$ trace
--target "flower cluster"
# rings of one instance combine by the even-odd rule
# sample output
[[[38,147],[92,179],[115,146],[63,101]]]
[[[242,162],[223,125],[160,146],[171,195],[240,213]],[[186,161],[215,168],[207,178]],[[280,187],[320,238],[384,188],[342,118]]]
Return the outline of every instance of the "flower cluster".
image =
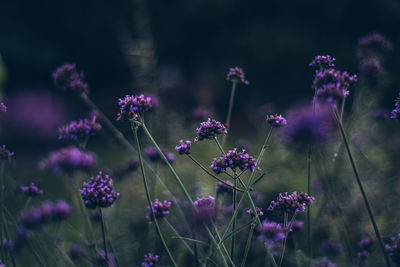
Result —
[[[89,94],[88,84],[83,81],[84,77],[84,73],[79,73],[76,69],[76,64],[65,64],[56,69],[56,70],[52,75],[53,81],[55,86],[60,89],[64,91],[69,91],[80,94],[80,93]]]
[[[144,260],[141,264],[142,267],[152,267],[156,265],[159,260],[159,256],[158,255],[154,255],[151,253],[149,253],[144,255]]]
[[[24,211],[21,215],[20,221],[21,225],[25,228],[30,230],[37,229],[51,222],[57,222],[65,220],[69,217],[70,213],[70,207],[67,203],[63,201],[56,202],[58,203],[44,202],[40,207],[34,207]]]
[[[207,119],[210,115],[210,112],[205,109],[201,108],[195,108],[190,110],[190,115],[192,119],[197,120],[203,121]]]
[[[6,149],[6,145],[4,143],[1,147],[0,145],[0,160],[10,159],[10,158],[14,156],[14,152],[12,152]]]
[[[144,154],[148,157],[149,161],[155,163],[160,163],[165,164],[164,160],[161,156],[156,148],[157,147],[150,147],[144,150]],[[160,147],[161,152],[162,152],[167,159],[170,164],[171,164],[174,162],[175,158],[174,154],[167,151],[164,148]]]
[[[267,115],[266,118],[267,123],[268,123],[272,126],[277,128],[283,126],[285,126],[287,124],[287,120],[281,115],[276,114],[274,115]]]
[[[393,119],[399,119],[400,117],[400,93],[399,95],[396,99],[395,104],[395,108],[391,111],[391,115],[390,118]]]
[[[234,185],[229,181],[224,182],[226,183],[218,182],[217,181],[216,191],[217,193],[222,194],[224,193],[231,194],[233,193],[233,189]]]
[[[313,264],[313,267],[337,267],[337,265],[329,261],[325,258],[321,259],[323,260],[318,261]]]
[[[245,75],[242,69],[238,67],[232,67],[234,68],[230,68],[226,78],[226,80],[231,81],[235,83],[241,83],[247,85],[250,83],[245,79]]]
[[[133,172],[138,169],[139,165],[139,162],[137,158],[134,158],[130,160],[126,162],[125,162],[118,166],[113,171],[113,175],[118,178],[121,179],[125,177]]]
[[[123,99],[121,98],[119,99],[118,104],[120,107],[120,111],[117,115],[117,120],[124,120],[128,121],[133,120],[137,120],[141,114],[142,113],[151,109],[152,107],[152,101],[151,97],[147,97],[142,94],[140,95],[126,95]]]
[[[105,174],[105,175],[100,171],[96,177],[92,177],[89,182],[83,182],[83,188],[79,191],[81,191],[81,195],[85,205],[89,209],[96,209],[97,207],[102,208],[108,207],[112,206],[120,194],[114,190],[113,182],[109,175]]]
[[[305,193],[301,192],[300,193],[294,192],[292,194],[284,193],[280,193],[276,201],[272,201],[268,209],[270,211],[281,215],[285,213],[292,215],[296,213],[300,213],[304,212],[307,206],[311,205],[315,198]]]
[[[22,186],[20,187],[22,192],[27,196],[30,197],[35,197],[44,193],[43,192],[40,188],[39,190],[39,188],[35,182],[31,182],[30,184],[26,186]]]
[[[375,58],[368,58],[366,59],[361,61],[360,66],[360,73],[366,77],[372,80],[378,77],[382,74],[384,73],[384,69],[382,65],[381,61]]]
[[[170,209],[172,204],[170,201],[165,200],[162,202],[157,199],[156,198],[152,204],[152,211],[156,219],[158,220],[163,218],[170,213]],[[151,208],[148,206],[149,213],[146,214],[146,219],[150,221],[152,221],[152,217],[150,213]]]
[[[335,66],[334,61],[335,63],[336,59],[328,55],[324,56],[318,55],[309,63],[309,66],[314,67],[319,67],[320,69],[324,69],[328,68],[333,67]]]
[[[358,246],[359,248],[357,252],[357,266],[365,266],[366,262],[368,259],[372,251],[375,244],[375,243],[374,239],[370,238],[364,238],[359,242]]]
[[[202,224],[208,224],[212,222],[216,216],[215,201],[214,197],[210,196],[209,197],[197,199],[194,203],[195,209],[195,219],[197,223]]]
[[[257,228],[260,234],[258,238],[261,241],[270,249],[274,256],[275,255],[279,255],[281,248],[281,241],[286,237],[285,232],[281,224],[274,222],[266,220],[263,220],[261,226]]]
[[[3,113],[7,112],[7,108],[5,104],[2,102],[0,102],[0,112],[4,112]]]
[[[258,216],[262,216],[264,214],[262,210],[262,208],[256,207],[255,208],[257,215]],[[249,208],[251,209],[247,209],[246,212],[248,214],[253,217],[254,217],[254,214],[253,209]]]
[[[356,48],[358,57],[362,59],[365,58],[371,57],[380,58],[389,53],[392,51],[392,44],[384,37],[381,34],[377,33],[373,33],[365,36],[359,39],[358,43]]]
[[[194,141],[197,142],[206,139],[210,140],[214,138],[218,135],[225,134],[227,134],[227,130],[225,126],[220,122],[210,118],[205,122],[200,123],[200,127],[196,129],[197,135],[198,135],[195,139]]]
[[[47,158],[41,162],[40,166],[42,170],[48,170],[53,172],[56,174],[67,173],[75,171],[89,171],[94,169],[97,165],[97,161],[96,157],[92,154],[84,152],[75,147],[69,147],[60,150],[51,152]]]
[[[175,145],[175,150],[177,150],[179,154],[187,154],[187,155],[191,153],[190,151],[191,145],[191,141],[187,140],[186,141],[180,140],[179,139],[179,143],[176,147]]]
[[[115,256],[113,253],[109,252],[108,251],[107,256],[106,258],[106,254],[104,250],[100,250],[96,256],[96,258],[95,259],[98,265],[98,266],[115,267],[116,267],[115,260]],[[108,263],[107,261],[108,258]]]
[[[96,116],[94,116],[90,119],[86,119],[88,118],[81,119],[78,121],[73,121],[66,125],[62,126],[58,129],[59,137],[57,138],[62,139],[70,139],[81,140],[93,135],[97,132],[101,130],[101,128],[102,128],[100,124],[96,122]]]
[[[385,249],[391,259],[396,265],[400,265],[400,233],[398,233],[398,234],[394,236],[389,238],[386,242],[385,247]]]
[[[248,170],[253,171],[255,170],[257,163],[255,159],[251,156],[243,149],[239,151],[235,148],[229,151],[222,157],[218,158],[214,158],[211,164],[210,168],[217,174],[225,172],[228,167],[234,170],[238,168],[242,171]]]

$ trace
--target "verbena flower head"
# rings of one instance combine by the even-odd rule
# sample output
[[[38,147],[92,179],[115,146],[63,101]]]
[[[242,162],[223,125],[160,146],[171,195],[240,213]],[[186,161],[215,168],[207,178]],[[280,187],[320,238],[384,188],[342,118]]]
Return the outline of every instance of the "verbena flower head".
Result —
[[[29,230],[39,229],[49,223],[54,222],[59,222],[68,218],[70,214],[70,207],[65,201],[60,201],[56,203],[49,202],[45,202],[37,207],[33,207],[23,211],[20,218],[20,224],[25,228]]]
[[[336,59],[328,55],[323,56],[319,55],[317,55],[309,64],[309,66],[313,67],[317,67],[323,69],[330,68],[335,66],[334,61],[335,63]]]
[[[321,260],[316,262],[311,266],[315,267],[337,267],[337,265],[329,261],[325,258]]]
[[[55,221],[61,221],[65,220],[69,217],[71,210],[70,206],[64,201],[59,201],[53,206],[52,213],[52,219]]]
[[[237,148],[233,148],[235,149],[229,151],[222,157],[218,158],[214,158],[211,164],[210,168],[217,174],[225,172],[227,168],[231,168],[233,170],[239,169],[242,171],[248,170],[253,172],[255,170],[257,163],[255,159],[251,156],[243,149],[239,152]]]
[[[216,191],[219,194],[227,193],[228,194],[233,194],[233,189],[234,185],[228,179],[225,184],[221,182],[217,182]]]
[[[276,114],[274,115],[267,115],[266,118],[267,123],[268,123],[272,126],[276,127],[276,128],[284,126],[287,124],[287,120],[281,115]]]
[[[201,141],[205,139],[211,140],[212,139],[219,135],[223,134],[227,134],[227,130],[225,126],[220,122],[210,118],[207,118],[209,119],[205,122],[200,123],[200,127],[196,129],[197,133],[198,136],[196,137],[194,141],[197,142]]]
[[[90,119],[86,119],[88,118],[81,119],[78,121],[73,121],[66,125],[62,126],[58,129],[59,137],[57,138],[62,139],[67,139],[82,140],[88,137],[93,135],[97,132],[101,130],[101,128],[102,128],[100,124],[96,122],[96,116],[94,116]]]
[[[176,147],[175,145],[175,150],[177,150],[180,155],[184,154],[188,154],[187,155],[191,153],[190,151],[191,145],[191,141],[187,140],[186,141],[180,140],[179,139],[179,143]]]
[[[399,95],[396,99],[395,103],[395,107],[391,112],[390,118],[393,119],[399,119],[400,117],[400,93]]]
[[[170,213],[170,209],[172,204],[170,201],[165,200],[162,202],[157,199],[156,198],[152,204],[152,211],[157,220],[164,218],[164,217]],[[146,219],[150,221],[152,221],[152,217],[150,213],[150,207],[148,206],[149,213],[146,214]]]
[[[82,261],[86,256],[86,253],[84,249],[78,245],[74,244],[73,244],[68,248],[67,253],[68,255],[74,263],[78,263]]]
[[[282,248],[282,244],[281,246],[282,241],[285,237],[285,233],[283,228],[281,224],[274,222],[266,220],[263,220],[261,226],[257,227],[259,234],[258,239],[266,245],[272,253],[275,256],[279,255]]]
[[[400,263],[400,233],[398,233],[398,234],[394,236],[389,238],[386,242],[385,247],[385,249],[392,261],[397,265],[399,265]]]
[[[311,205],[315,198],[305,193],[301,192],[300,193],[294,192],[292,194],[284,193],[280,193],[276,201],[272,201],[268,209],[270,211],[280,215],[287,213],[290,215],[297,213],[301,213],[305,211],[307,206]]]
[[[51,171],[56,174],[67,173],[78,171],[90,171],[94,169],[97,165],[97,161],[96,157],[92,154],[84,152],[75,147],[69,147],[60,150],[51,152],[47,158],[41,162],[40,167],[43,170],[47,170]]]
[[[150,110],[152,107],[152,101],[151,97],[147,97],[142,94],[140,95],[127,95],[123,98],[124,99],[120,98],[118,104],[120,107],[120,111],[117,116],[117,120],[133,121],[138,120],[139,116],[144,112]]]
[[[157,163],[165,164],[164,160],[163,159],[156,148],[157,147],[150,147],[146,149],[145,148],[144,153],[148,158],[150,162]],[[174,154],[167,151],[164,148],[160,147],[160,149],[164,155],[167,159],[170,164],[171,164],[174,162],[175,158]]]
[[[100,171],[96,177],[92,177],[89,182],[84,182],[81,190],[81,195],[85,205],[89,209],[104,208],[112,206],[115,201],[116,201],[120,194],[114,190],[114,186],[112,180],[108,174],[104,174]]]
[[[95,260],[98,265],[99,266],[116,267],[115,260],[115,256],[113,253],[109,252],[108,251],[107,256],[106,258],[106,254],[104,250],[100,250],[96,256]],[[107,261],[108,258],[108,263]]]
[[[262,208],[256,207],[255,207],[257,215],[258,216],[262,216],[264,214],[262,210]],[[252,217],[254,217],[254,214],[253,209],[249,208],[251,209],[247,209],[246,212],[248,214]]]
[[[55,70],[55,71],[52,75],[53,81],[55,86],[60,89],[64,91],[70,91],[76,93],[83,93],[88,94],[89,92],[88,85],[83,81],[84,75],[83,73],[79,73],[76,69],[76,64],[64,64]]]
[[[4,112],[3,113],[7,112],[7,108],[5,104],[2,102],[0,102],[0,112]]]
[[[4,143],[1,147],[0,145],[0,160],[4,160],[8,159],[8,160],[12,158],[14,156],[14,152],[12,152],[7,149],[6,150],[6,146]]]
[[[201,198],[197,199],[194,203],[195,209],[195,219],[197,223],[202,224],[207,224],[211,223],[214,219],[216,215],[215,205],[215,201],[214,197],[210,196],[209,197]]]
[[[381,63],[381,61],[375,58],[368,58],[366,59],[361,61],[360,66],[360,72],[362,75],[370,80],[373,80],[377,78],[383,74],[384,73],[384,69]]]
[[[359,39],[358,43],[356,48],[358,57],[362,59],[364,58],[371,57],[381,58],[386,55],[392,51],[392,45],[390,41],[389,41],[379,33],[371,33]]]
[[[27,196],[30,197],[35,197],[39,195],[43,194],[43,192],[38,186],[35,182],[31,182],[30,184],[26,186],[22,186],[20,187],[22,192]]]
[[[120,179],[122,179],[124,178],[139,168],[139,162],[137,158],[134,158],[130,160],[125,162],[118,166],[113,170],[113,174],[115,178],[116,177]]]
[[[247,85],[250,83],[245,79],[245,75],[242,69],[238,67],[232,67],[234,68],[230,68],[226,78],[229,82],[230,81],[237,83],[241,83]]]
[[[149,253],[144,255],[144,260],[141,264],[142,267],[152,267],[156,265],[158,263],[159,259],[159,255],[155,255],[151,253]]]
[[[361,240],[358,245],[359,246],[359,250],[362,251],[364,250],[368,252],[371,252],[375,244],[375,240],[372,238],[369,237],[361,239]]]

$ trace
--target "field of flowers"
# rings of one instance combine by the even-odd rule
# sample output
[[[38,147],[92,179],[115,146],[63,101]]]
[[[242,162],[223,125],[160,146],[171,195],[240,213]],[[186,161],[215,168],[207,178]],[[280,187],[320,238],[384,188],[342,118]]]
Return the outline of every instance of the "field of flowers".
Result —
[[[382,106],[380,90],[387,80],[386,61],[393,49],[391,42],[379,33],[371,33],[359,39],[355,52],[359,65],[359,74],[348,73],[340,61],[329,55],[310,55],[310,62],[304,62],[304,68],[309,68],[310,99],[281,112],[270,106],[258,107],[251,118],[257,131],[235,133],[235,105],[239,100],[235,95],[251,86],[242,67],[231,67],[224,78],[229,91],[225,99],[227,109],[221,117],[204,108],[192,108],[190,114],[169,113],[169,106],[180,103],[166,103],[156,95],[139,89],[128,90],[118,99],[109,99],[108,104],[120,110],[111,118],[108,109],[92,99],[85,74],[76,64],[66,63],[56,68],[51,77],[55,90],[60,90],[85,110],[78,119],[58,126],[59,145],[48,148],[45,158],[32,157],[30,165],[19,161],[20,153],[7,144],[0,146],[0,241],[0,266],[237,266],[302,266],[323,267],[346,266],[400,266],[400,243],[398,207],[399,172],[398,165],[400,141],[397,137],[399,131],[397,121],[400,117],[400,98],[393,97],[393,106]],[[23,106],[29,102],[8,103],[6,94],[0,105],[1,122],[8,122],[7,116],[13,116],[12,107]],[[30,177],[19,177],[20,170],[31,173]],[[36,104],[35,109],[47,108]]]

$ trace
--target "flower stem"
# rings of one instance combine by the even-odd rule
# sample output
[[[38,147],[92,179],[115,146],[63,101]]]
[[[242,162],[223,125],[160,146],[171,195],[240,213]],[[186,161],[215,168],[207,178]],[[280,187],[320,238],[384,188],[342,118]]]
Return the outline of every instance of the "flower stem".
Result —
[[[105,254],[106,266],[109,266],[108,252],[107,250],[105,228],[104,224],[104,220],[103,213],[101,208],[99,208],[99,212],[101,219],[101,227],[102,233],[103,245]]]
[[[310,205],[307,209],[307,231],[306,229],[307,235],[307,249],[309,258],[308,262],[308,266],[312,265],[311,264],[312,254],[311,235],[311,207]],[[309,149],[307,155],[307,193],[310,197],[311,193],[311,161],[312,149],[310,144]]]
[[[237,195],[236,187],[237,185],[236,172],[234,172],[234,181],[233,198],[233,212],[237,211],[236,210],[236,205],[237,199],[236,201]],[[232,261],[234,261],[234,257],[235,239],[235,235],[232,235],[231,242],[231,257]],[[232,225],[232,232],[234,232],[236,227],[236,218],[234,218]]]
[[[237,82],[233,80],[232,85],[231,91],[229,104],[228,111],[226,121],[225,123],[226,127],[230,128],[230,124],[232,111],[233,107],[234,99],[236,88]],[[225,145],[227,136],[225,135],[222,140],[222,148]]]
[[[253,223],[250,229],[250,230],[246,244],[244,255],[242,260],[241,267],[245,267],[248,254],[248,253],[250,249],[253,233],[256,225],[257,224]],[[256,216],[258,216],[257,214]]]
[[[158,221],[155,216],[153,211],[152,206],[150,195],[147,183],[142,156],[139,140],[137,132],[138,129],[132,124],[132,129],[137,147],[139,161],[142,174],[142,177],[146,195],[147,200],[149,208],[150,208],[150,213],[151,217],[156,229],[157,233],[172,264],[176,267],[178,266],[173,257],[168,247],[162,234],[159,226]]]
[[[225,155],[225,153],[222,146],[221,145],[218,140],[217,137],[214,136],[214,140],[216,144],[222,155]]]
[[[3,204],[2,204],[0,208],[0,228],[1,226],[0,233],[0,239],[1,245],[0,243],[1,249],[1,258],[2,262],[5,262],[5,253],[3,239],[3,234],[5,222],[4,217],[3,208]],[[5,164],[4,160],[1,160],[0,158],[1,163],[0,170],[0,203],[5,203],[4,202],[4,188],[3,190],[4,182],[4,174]]]
[[[375,233],[377,239],[385,260],[386,266],[391,267],[390,261],[388,255],[385,250],[385,247],[379,230],[377,225],[367,196],[364,189],[357,167],[353,158],[349,143],[346,135],[344,130],[342,122],[336,110],[332,110],[339,127],[342,137],[352,168],[358,185],[370,218],[370,220],[373,226]]]

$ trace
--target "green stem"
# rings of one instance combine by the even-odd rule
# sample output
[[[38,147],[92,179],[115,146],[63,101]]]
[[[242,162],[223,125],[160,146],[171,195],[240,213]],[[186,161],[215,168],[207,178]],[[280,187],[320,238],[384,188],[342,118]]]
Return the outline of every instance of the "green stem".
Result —
[[[234,171],[234,182],[233,199],[233,212],[237,211],[236,210],[236,205],[237,199],[236,201],[237,196],[237,192],[235,188],[237,187],[236,171],[235,173]],[[233,235],[231,239],[231,258],[234,262],[234,257],[235,239],[235,235]],[[234,232],[236,227],[236,218],[234,218],[232,226],[232,232]]]
[[[1,258],[2,262],[5,262],[5,252],[4,248],[3,239],[4,235],[3,234],[5,222],[4,217],[3,208],[3,204],[2,204],[0,208],[0,225],[1,229],[0,230],[0,239],[1,245],[0,243],[1,249]],[[5,164],[4,159],[0,159],[1,163],[0,170],[0,203],[5,203],[4,202],[4,188],[3,190],[4,184],[4,174]]]
[[[105,229],[103,213],[101,208],[99,208],[99,211],[101,219],[101,227],[103,243],[104,250],[105,254],[106,266],[109,266],[108,252],[107,250]]]
[[[222,155],[225,155],[224,149],[223,148],[219,142],[217,138],[218,137],[213,136],[215,137],[213,138],[216,144]]]
[[[6,240],[9,242],[10,240],[8,232],[6,220],[4,220],[4,231]],[[13,267],[16,267],[16,264],[13,252],[9,249],[8,252],[9,252],[9,256],[10,256]]]
[[[343,140],[353,171],[362,196],[370,218],[370,220],[373,226],[377,240],[378,240],[379,245],[384,257],[386,265],[389,267],[391,266],[389,258],[387,253],[386,253],[384,244],[379,230],[377,225],[367,196],[364,189],[359,173],[354,160],[352,154],[348,140],[344,130],[342,122],[336,110],[332,110],[339,127]]]
[[[232,111],[234,102],[234,98],[236,89],[237,82],[235,81],[233,81],[231,91],[229,104],[227,116],[225,124],[228,129],[230,128],[230,124]],[[225,145],[227,136],[225,135],[222,140],[222,148]]]
[[[308,262],[308,266],[312,265],[311,264],[312,254],[311,235],[311,206],[307,208],[307,231],[306,229],[307,235],[307,247],[309,258]],[[307,194],[311,196],[311,161],[312,149],[310,144],[307,157]]]
[[[178,238],[178,239],[182,240],[182,241],[184,245],[191,254],[194,255],[194,252],[187,243],[177,231],[171,223],[165,218],[164,219],[164,220],[173,232]]]
[[[153,212],[151,200],[146,177],[144,167],[141,150],[138,136],[137,131],[138,130],[132,123],[132,129],[137,147],[138,154],[140,166],[142,174],[142,177],[146,195],[147,200],[150,210],[149,212],[156,229],[157,233],[172,264],[176,267],[178,266],[173,258],[173,257],[166,243],[159,226],[158,221],[155,216]],[[145,132],[147,130],[144,126],[143,129],[146,129]],[[169,161],[165,159],[167,163]],[[164,155],[163,153],[160,154]],[[157,147],[159,150],[158,146]]]
[[[205,226],[207,232],[213,244],[216,248],[219,253],[220,254],[223,261],[223,265],[226,267],[229,267],[226,261],[225,257],[224,257],[220,247],[216,241],[213,234],[212,233],[208,227],[209,226]]]
[[[242,260],[241,267],[245,267],[248,254],[248,253],[250,249],[253,233],[256,225],[257,224],[253,223],[250,230],[246,244],[244,255]]]

